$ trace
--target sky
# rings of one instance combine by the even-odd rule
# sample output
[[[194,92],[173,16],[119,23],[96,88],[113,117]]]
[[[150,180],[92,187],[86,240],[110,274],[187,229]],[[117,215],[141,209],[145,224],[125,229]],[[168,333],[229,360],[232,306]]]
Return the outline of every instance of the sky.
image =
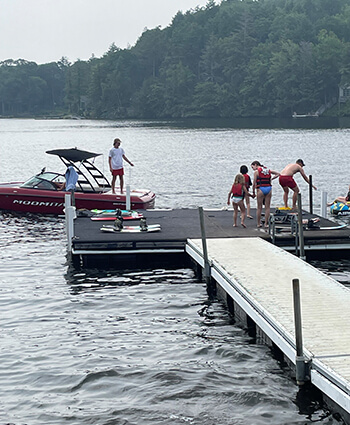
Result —
[[[164,28],[171,24],[172,19],[179,10],[183,12],[206,5],[208,0],[0,0],[0,61],[8,59],[23,59],[41,64],[60,60],[64,55],[70,62],[74,62],[78,59],[86,60],[93,56],[100,57],[108,50],[112,43],[121,48],[133,46],[146,28],[151,29],[158,26]]]

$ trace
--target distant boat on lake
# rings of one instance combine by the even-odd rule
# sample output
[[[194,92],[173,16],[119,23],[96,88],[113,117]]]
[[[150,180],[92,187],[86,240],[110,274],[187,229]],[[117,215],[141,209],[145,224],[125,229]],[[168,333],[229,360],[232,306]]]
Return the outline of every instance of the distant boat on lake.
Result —
[[[292,118],[318,118],[319,116],[319,114],[317,113],[299,114],[298,115],[295,111],[292,115]]]

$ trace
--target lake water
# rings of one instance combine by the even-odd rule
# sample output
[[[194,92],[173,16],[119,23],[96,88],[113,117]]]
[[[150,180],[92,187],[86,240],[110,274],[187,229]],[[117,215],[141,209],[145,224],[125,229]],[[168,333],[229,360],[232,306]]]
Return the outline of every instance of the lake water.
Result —
[[[22,217],[8,213],[0,213],[0,243],[1,373],[0,423],[20,425],[65,424],[73,425],[166,424],[226,425],[233,424],[336,424],[341,423],[321,407],[316,394],[300,391],[283,365],[274,359],[268,347],[256,344],[232,319],[222,304],[208,299],[205,284],[197,281],[191,269],[135,271],[74,270],[67,262],[64,221],[60,218]],[[136,166],[125,174],[132,187],[151,188],[157,195],[156,207],[223,207],[233,179],[241,164],[248,164],[256,159],[279,171],[288,163],[300,157],[304,159],[306,173],[313,175],[315,185],[328,192],[329,199],[347,191],[350,129],[234,128],[204,125],[194,128],[176,123],[129,121],[107,122],[77,121],[0,120],[0,182],[22,180],[38,173],[44,165],[49,170],[64,171],[64,167],[56,157],[45,154],[45,150],[75,147],[101,153],[97,164],[107,172],[107,154],[115,137],[120,137],[127,156]],[[350,262],[343,260],[330,263],[318,262],[313,264],[346,285],[350,285]],[[275,181],[272,204],[281,205],[282,192]],[[298,178],[307,205],[307,184]],[[314,193],[315,210],[320,207],[320,191]]]

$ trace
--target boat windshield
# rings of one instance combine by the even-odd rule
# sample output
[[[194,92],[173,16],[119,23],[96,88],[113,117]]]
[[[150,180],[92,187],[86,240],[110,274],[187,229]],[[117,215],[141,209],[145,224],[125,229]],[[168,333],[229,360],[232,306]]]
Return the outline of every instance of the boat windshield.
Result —
[[[59,174],[50,172],[45,172],[34,176],[21,185],[21,189],[22,188],[42,189],[47,190],[63,190],[65,183],[65,177]]]

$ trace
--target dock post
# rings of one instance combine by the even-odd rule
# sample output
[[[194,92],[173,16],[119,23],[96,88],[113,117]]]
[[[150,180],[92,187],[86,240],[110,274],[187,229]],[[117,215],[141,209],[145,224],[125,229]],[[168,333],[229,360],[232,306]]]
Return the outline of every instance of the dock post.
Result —
[[[66,230],[68,246],[68,253],[71,254],[72,250],[72,240],[74,236],[74,220],[76,217],[75,208],[72,204],[72,198],[70,193],[66,193],[65,196],[65,210]]]
[[[321,214],[320,212],[321,217],[326,218],[327,218],[327,192],[322,191],[321,194]]]
[[[272,243],[275,244],[276,242],[276,225],[275,218],[273,214],[270,214],[269,221],[269,233],[272,238]]]
[[[309,210],[310,214],[313,214],[313,194],[312,179],[312,175],[309,175]]]
[[[126,210],[129,211],[131,210],[131,201],[130,186],[128,183],[126,186]]]
[[[294,318],[295,326],[296,352],[296,380],[298,385],[302,385],[309,380],[309,362],[306,361],[303,351],[302,330],[301,309],[300,292],[300,288],[299,279],[292,279],[293,291]]]
[[[199,207],[200,226],[201,230],[202,246],[203,251],[204,265],[205,279],[208,289],[211,283],[211,277],[210,266],[208,256],[205,228],[204,220],[203,207]]]
[[[298,206],[298,220],[299,248],[299,254],[300,258],[304,260],[306,259],[304,247],[304,236],[303,231],[302,212],[302,206],[301,195],[299,192],[298,194],[297,202]]]

